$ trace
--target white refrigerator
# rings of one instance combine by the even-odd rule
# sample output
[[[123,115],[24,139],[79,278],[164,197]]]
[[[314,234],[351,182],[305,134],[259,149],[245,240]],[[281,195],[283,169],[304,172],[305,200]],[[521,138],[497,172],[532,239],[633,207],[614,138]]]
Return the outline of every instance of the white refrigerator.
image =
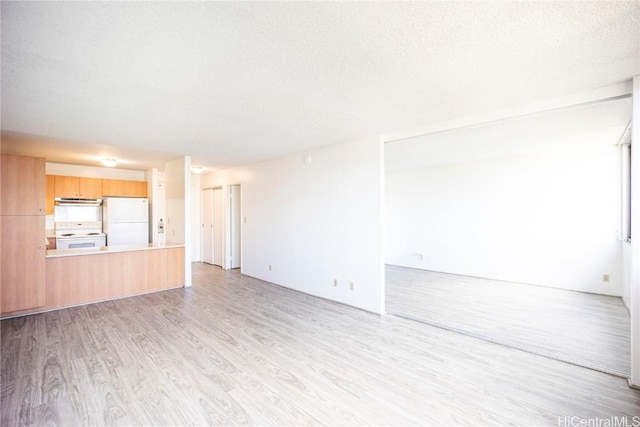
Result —
[[[105,198],[103,201],[103,231],[106,235],[107,246],[118,245],[143,244],[149,243],[149,204],[147,198]]]

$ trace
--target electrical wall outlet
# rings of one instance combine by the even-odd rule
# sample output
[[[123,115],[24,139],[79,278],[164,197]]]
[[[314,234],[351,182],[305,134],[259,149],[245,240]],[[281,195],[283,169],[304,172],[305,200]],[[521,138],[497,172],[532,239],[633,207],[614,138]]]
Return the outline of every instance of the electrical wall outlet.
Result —
[[[338,281],[339,280],[335,279],[333,281],[333,286],[336,287],[338,286]]]
[[[609,274],[603,274],[602,277],[602,281],[605,282],[609,282],[610,279]]]
[[[354,289],[354,283],[352,282],[350,282],[350,290],[353,291]]]
[[[269,271],[272,271],[272,266],[270,263],[268,267]]]

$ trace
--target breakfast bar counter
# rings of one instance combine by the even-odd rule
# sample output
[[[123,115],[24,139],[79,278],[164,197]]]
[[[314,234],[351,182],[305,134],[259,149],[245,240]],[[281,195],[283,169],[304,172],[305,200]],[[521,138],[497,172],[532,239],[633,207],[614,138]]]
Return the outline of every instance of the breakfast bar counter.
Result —
[[[46,254],[45,283],[45,304],[39,307],[1,314],[3,318],[35,313],[148,293],[180,287],[185,285],[185,248],[183,244],[167,244],[153,244],[129,245],[95,248],[84,248],[48,250]]]
[[[93,255],[124,252],[151,250],[184,247],[184,244],[170,243],[166,243],[158,244],[150,243],[148,244],[116,245],[117,246],[105,246],[93,248],[85,248],[63,249],[47,250],[46,254],[46,258],[51,258],[75,256],[88,255]]]

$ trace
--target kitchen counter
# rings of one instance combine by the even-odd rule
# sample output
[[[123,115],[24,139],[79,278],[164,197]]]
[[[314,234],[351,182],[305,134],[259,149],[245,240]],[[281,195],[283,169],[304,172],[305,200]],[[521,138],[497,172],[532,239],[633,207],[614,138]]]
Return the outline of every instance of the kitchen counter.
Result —
[[[155,244],[151,243],[147,244],[120,245],[110,246],[106,246],[94,248],[55,249],[46,251],[46,258],[52,258],[76,256],[91,255],[105,254],[138,251],[163,249],[184,247],[184,244],[172,243]]]
[[[146,244],[136,245],[109,246],[98,248],[85,248],[48,250],[46,258],[45,297],[44,305],[23,310],[3,313],[2,317],[12,317],[131,296],[181,287],[185,285],[185,245],[168,243],[161,245]]]

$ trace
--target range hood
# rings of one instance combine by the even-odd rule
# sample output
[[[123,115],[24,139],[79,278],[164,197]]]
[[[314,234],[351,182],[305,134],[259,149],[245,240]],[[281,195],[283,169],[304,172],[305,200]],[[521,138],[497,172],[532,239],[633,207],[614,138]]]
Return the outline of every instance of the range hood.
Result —
[[[55,198],[55,206],[89,206],[93,207],[102,205],[102,199],[91,199],[69,198]]]

